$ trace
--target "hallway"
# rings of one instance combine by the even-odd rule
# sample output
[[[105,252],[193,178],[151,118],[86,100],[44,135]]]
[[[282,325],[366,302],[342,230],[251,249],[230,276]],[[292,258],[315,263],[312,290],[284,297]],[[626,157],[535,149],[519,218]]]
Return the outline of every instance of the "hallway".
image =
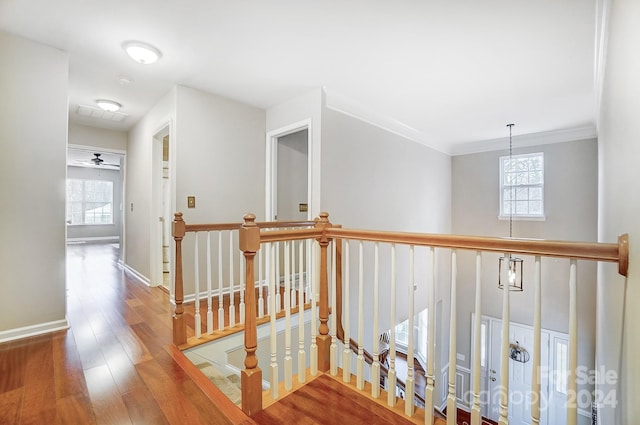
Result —
[[[79,244],[67,246],[67,311],[71,328],[66,331],[0,344],[0,424],[223,424],[227,421],[221,417],[213,404],[178,365],[164,348],[171,340],[171,307],[166,293],[158,288],[150,288],[125,274],[117,265],[117,248],[108,244]]]

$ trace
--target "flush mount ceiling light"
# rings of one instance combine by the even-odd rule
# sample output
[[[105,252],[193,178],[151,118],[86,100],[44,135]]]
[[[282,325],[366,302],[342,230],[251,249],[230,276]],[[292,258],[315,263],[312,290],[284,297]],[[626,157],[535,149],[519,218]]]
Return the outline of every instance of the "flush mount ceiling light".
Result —
[[[162,54],[158,49],[148,44],[142,42],[134,41],[128,41],[123,43],[123,48],[130,57],[134,60],[140,63],[145,64],[150,64],[154,63],[161,58]]]
[[[103,99],[99,99],[95,101],[99,107],[105,111],[111,112],[115,112],[119,110],[120,109],[122,105],[120,103],[110,100]]]

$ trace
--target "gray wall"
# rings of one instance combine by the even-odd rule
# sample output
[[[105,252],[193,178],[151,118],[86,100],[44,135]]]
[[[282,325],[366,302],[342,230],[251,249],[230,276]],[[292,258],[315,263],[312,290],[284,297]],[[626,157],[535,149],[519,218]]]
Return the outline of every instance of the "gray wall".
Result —
[[[332,222],[351,228],[436,233],[451,233],[451,160],[449,156],[365,122],[329,108],[322,110],[322,208],[330,213]],[[380,287],[381,295],[379,307],[381,333],[390,327],[390,247],[383,244],[380,249]],[[408,248],[398,246],[397,259],[397,299],[396,324],[408,317]],[[373,306],[373,244],[365,244],[365,347],[371,350],[373,337],[371,327]],[[415,269],[417,289],[415,293],[415,313],[427,307],[428,298],[427,281],[428,265],[427,249],[415,248]],[[449,255],[447,250],[439,250],[436,264],[437,284],[436,302],[448,312]],[[351,334],[355,339],[357,327],[357,262],[357,244],[351,243],[351,265],[350,277]],[[445,340],[437,340],[436,368],[441,368],[440,357],[446,353],[448,336],[444,335]],[[448,328],[448,313],[436,325]]]
[[[0,246],[0,285],[3,301],[0,310],[0,340],[22,335],[29,331],[44,331],[66,325],[65,280],[65,191],[68,108],[68,56],[65,52],[0,32],[0,55],[2,62],[0,69],[0,142],[3,152],[0,158],[0,221],[4,241]],[[31,330],[16,329],[33,325]]]
[[[545,164],[545,221],[513,221],[513,237],[582,241],[595,241],[597,225],[597,188],[598,150],[596,140],[579,141],[514,149],[514,154],[543,152]],[[509,153],[505,150],[458,156],[454,157],[452,163],[452,202],[453,234],[509,236],[509,220],[499,220],[499,157]],[[542,328],[567,333],[568,329],[569,296],[568,291],[568,260],[542,259]],[[579,362],[590,368],[594,367],[595,328],[596,264],[592,262],[578,262],[579,296]],[[465,355],[465,361],[459,365],[470,368],[471,314],[474,309],[475,285],[475,253],[460,251],[458,263],[458,330],[457,351]],[[483,314],[500,318],[502,309],[502,293],[497,287],[498,254],[483,254]],[[533,321],[533,257],[525,257],[524,293],[511,293],[511,321],[531,325]]]
[[[97,238],[104,239],[119,240],[121,227],[122,185],[122,175],[119,170],[115,170],[84,167],[69,166],[67,170],[67,178],[91,180],[104,180],[113,182],[113,224],[105,225],[67,225],[67,239],[86,239]]]
[[[602,419],[601,424],[628,424],[637,423],[640,413],[640,367],[637,360],[640,349],[640,333],[637,328],[640,321],[640,308],[636,305],[640,297],[640,197],[638,187],[640,180],[640,142],[640,121],[637,116],[640,109],[640,62],[637,52],[640,44],[640,1],[612,0],[608,52],[599,124],[600,207],[599,222],[599,240],[603,242],[615,242],[618,235],[628,232],[630,242],[629,275],[627,280],[617,274],[617,266],[610,264],[600,264],[598,272],[598,366],[607,371],[617,372],[618,379],[607,385],[600,385],[599,390],[614,396],[612,400],[620,404],[603,403],[600,413]]]

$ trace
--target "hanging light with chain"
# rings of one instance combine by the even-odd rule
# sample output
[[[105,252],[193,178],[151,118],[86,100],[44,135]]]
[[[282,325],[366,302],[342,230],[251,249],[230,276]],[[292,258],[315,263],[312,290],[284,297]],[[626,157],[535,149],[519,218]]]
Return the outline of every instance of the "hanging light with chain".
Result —
[[[506,287],[511,291],[523,291],[523,259],[516,257],[511,254],[507,254],[504,256],[499,258],[499,266],[498,285],[500,289],[504,289],[505,285],[502,278],[503,268],[503,264],[508,264],[508,270]],[[509,238],[513,238],[513,210],[515,206],[515,185],[510,180],[511,196],[509,210]],[[507,124],[509,131],[509,155],[508,170],[514,170],[514,165],[512,157],[512,128],[515,124]],[[509,178],[513,178],[516,173],[510,173]]]

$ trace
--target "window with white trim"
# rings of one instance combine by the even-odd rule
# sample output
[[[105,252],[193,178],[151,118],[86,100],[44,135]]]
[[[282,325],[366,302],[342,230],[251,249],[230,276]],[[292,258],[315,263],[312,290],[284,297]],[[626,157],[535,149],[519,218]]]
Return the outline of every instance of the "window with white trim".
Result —
[[[67,179],[67,223],[71,225],[91,225],[96,224],[100,225],[113,224],[113,182],[109,181],[99,180]]]
[[[515,218],[530,218],[537,219],[544,218],[544,153],[534,153],[500,157],[500,218],[507,218],[511,216]]]

